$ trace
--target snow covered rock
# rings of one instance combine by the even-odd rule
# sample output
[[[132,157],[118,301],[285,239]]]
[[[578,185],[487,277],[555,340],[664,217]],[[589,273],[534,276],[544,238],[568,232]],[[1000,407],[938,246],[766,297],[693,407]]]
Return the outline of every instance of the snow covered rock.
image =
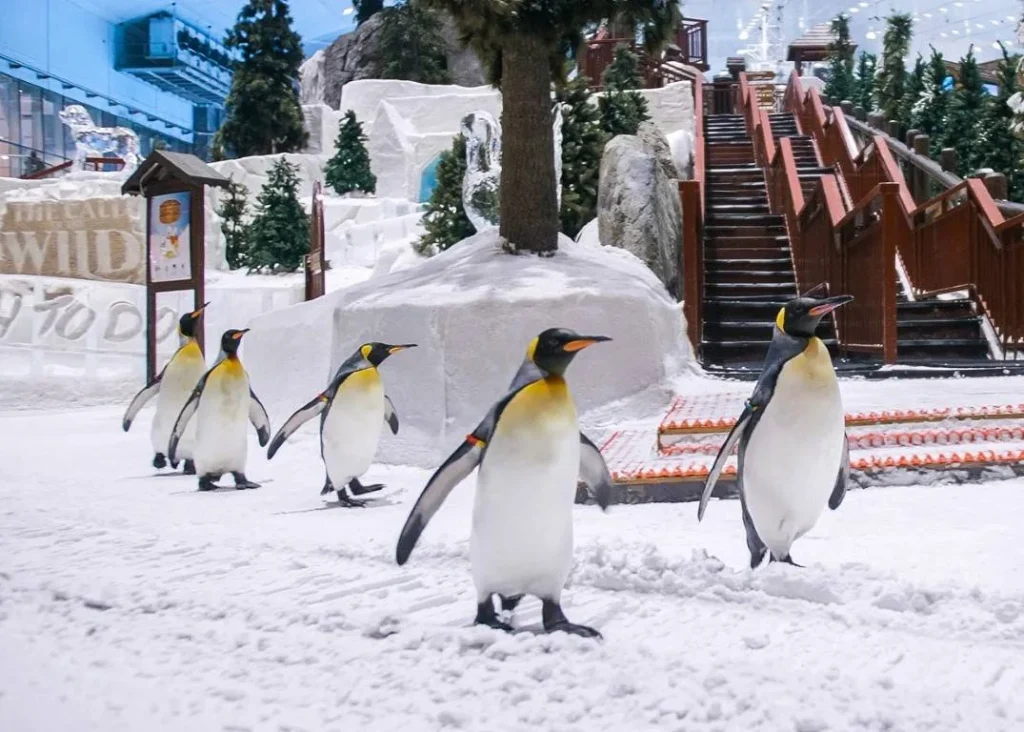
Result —
[[[639,257],[657,276],[674,296],[680,293],[680,254],[683,221],[676,180],[666,173],[676,169],[667,143],[655,128],[648,127],[646,137],[622,135],[614,138],[606,145],[601,163],[598,202],[599,237],[602,244],[623,248]],[[657,142],[647,142],[652,136]]]
[[[255,388],[277,424],[324,387],[334,369],[363,342],[417,343],[421,347],[385,362],[381,375],[402,423],[397,438],[385,433],[379,457],[388,462],[434,464],[445,456],[505,392],[531,338],[548,327],[562,326],[615,339],[581,355],[567,374],[580,412],[661,385],[693,361],[681,310],[650,271],[632,255],[615,248],[580,244],[563,237],[553,259],[503,254],[496,232],[485,232],[413,267],[400,269],[315,300],[251,320],[243,355]]]
[[[693,175],[693,151],[694,141],[692,131],[681,129],[668,133],[666,136],[679,180],[690,180]]]

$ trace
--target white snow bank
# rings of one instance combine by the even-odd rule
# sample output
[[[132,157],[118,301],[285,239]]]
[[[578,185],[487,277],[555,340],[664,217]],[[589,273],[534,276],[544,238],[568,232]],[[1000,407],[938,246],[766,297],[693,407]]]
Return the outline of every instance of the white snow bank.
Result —
[[[569,381],[581,411],[654,387],[683,371],[692,358],[681,310],[650,271],[633,255],[618,249],[575,243],[563,237],[553,259],[503,254],[495,233],[480,234],[414,267],[390,273],[321,298],[254,319],[242,355],[275,426],[325,385],[332,371],[361,343],[374,340],[396,343],[417,342],[421,347],[388,360],[381,371],[403,425],[397,440],[387,440],[383,460],[421,464],[435,461],[483,417],[487,408],[503,394],[523,358],[528,340],[547,327],[562,326],[615,339],[581,355],[569,372]]]

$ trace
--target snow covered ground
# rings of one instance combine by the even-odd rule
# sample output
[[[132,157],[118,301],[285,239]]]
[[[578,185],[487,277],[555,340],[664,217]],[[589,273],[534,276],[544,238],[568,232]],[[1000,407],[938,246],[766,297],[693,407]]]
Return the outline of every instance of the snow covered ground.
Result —
[[[305,426],[269,464],[252,438],[248,476],[265,484],[259,491],[195,493],[195,478],[154,476],[148,456],[148,410],[129,435],[120,431],[121,407],[0,412],[0,730],[35,732],[146,730],[633,730],[900,730],[1024,730],[1024,641],[1024,542],[1024,482],[857,490],[793,550],[806,569],[774,565],[748,572],[737,502],[715,502],[699,526],[694,504],[576,508],[577,563],[564,603],[569,618],[601,629],[604,642],[526,633],[512,636],[470,626],[475,605],[467,557],[472,478],[456,490],[425,532],[409,564],[399,569],[392,558],[399,529],[429,473],[409,468],[373,468],[367,479],[390,484],[374,506],[359,510],[334,509],[318,497],[322,476],[314,425]],[[539,603],[523,603],[517,624],[539,627]]]

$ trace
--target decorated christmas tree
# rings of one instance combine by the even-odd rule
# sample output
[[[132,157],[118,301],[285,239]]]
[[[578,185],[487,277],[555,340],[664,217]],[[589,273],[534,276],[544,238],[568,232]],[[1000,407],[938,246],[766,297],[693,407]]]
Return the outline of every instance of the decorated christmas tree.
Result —
[[[855,106],[859,106],[869,113],[874,107],[874,83],[876,68],[876,55],[863,52],[858,56],[857,70],[854,87],[854,96],[852,100]]]
[[[967,56],[961,59],[959,81],[950,98],[948,114],[945,121],[943,143],[947,147],[955,148],[957,155],[957,171],[960,176],[967,176],[980,166],[980,151],[979,138],[982,127],[981,123],[988,111],[989,101],[972,47]]]
[[[603,130],[611,137],[624,134],[635,135],[640,124],[648,118],[646,100],[637,90],[643,87],[637,56],[626,45],[621,45],[616,49],[613,61],[606,70],[603,77],[604,95],[598,100]]]
[[[824,94],[837,103],[848,100],[853,101],[855,96],[854,61],[854,46],[851,40],[849,17],[840,13],[831,22],[830,28],[835,37],[828,50],[828,60],[831,77],[825,87]]]
[[[456,243],[476,233],[465,213],[462,197],[462,185],[466,170],[466,143],[462,134],[455,136],[451,148],[442,154],[436,169],[436,185],[427,204],[423,222],[426,232],[416,244],[416,250],[422,254],[430,255],[447,249]]]
[[[914,116],[913,111],[916,104],[925,89],[925,74],[927,66],[922,56],[918,53],[913,70],[907,78],[906,86],[900,106],[899,120],[905,131],[913,127]]]
[[[1009,100],[1021,94],[1016,71],[1020,56],[1012,56],[1001,45],[1002,57],[997,68],[999,90],[997,95],[988,106],[987,113],[981,125],[982,130],[979,141],[978,167],[991,168],[1007,177],[1009,199],[1020,202],[1024,200],[1024,177],[1020,170],[1021,160],[1024,155],[1024,142],[1014,132],[1014,112]]]
[[[884,121],[899,120],[906,84],[906,73],[905,58],[909,50],[913,23],[911,15],[903,13],[890,16],[887,20],[887,26],[883,40],[882,64],[876,75],[875,84],[875,95],[876,107],[883,115]]]
[[[246,225],[247,211],[247,198],[248,190],[244,185],[237,183],[232,180],[229,185],[217,211],[222,220],[220,228],[225,240],[225,257],[230,270],[238,269],[248,264],[248,230]]]
[[[920,130],[930,136],[930,154],[934,159],[939,156],[943,143],[943,127],[947,113],[950,94],[944,87],[947,72],[944,59],[940,52],[932,48],[932,53],[923,74],[922,89],[912,108],[910,126]]]
[[[308,218],[297,196],[298,180],[295,167],[281,157],[271,169],[267,183],[263,186],[256,205],[256,212],[250,227],[247,264],[250,272],[258,271],[265,272],[296,271],[303,263],[303,256],[308,253],[310,244]]]
[[[367,139],[363,132],[362,125],[356,118],[354,111],[348,109],[341,124],[336,142],[336,151],[325,167],[325,181],[337,194],[342,195],[356,191],[371,194],[375,192],[376,178],[370,167],[370,158],[365,144]]]
[[[558,91],[558,100],[562,107],[562,172],[561,181],[562,191],[560,217],[563,233],[574,238],[581,228],[596,215],[600,162],[607,137],[601,127],[601,116],[593,103],[587,77],[578,76]]]
[[[379,33],[379,42],[374,59],[378,78],[405,80],[428,84],[448,84],[451,80],[447,67],[447,48],[442,33],[442,23],[439,14],[417,0],[408,0],[381,11],[381,25]]]

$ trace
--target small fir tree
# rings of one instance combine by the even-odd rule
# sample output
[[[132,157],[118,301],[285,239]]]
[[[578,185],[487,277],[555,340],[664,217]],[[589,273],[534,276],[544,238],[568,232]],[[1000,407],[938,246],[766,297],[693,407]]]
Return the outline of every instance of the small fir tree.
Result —
[[[462,197],[462,186],[466,171],[466,139],[459,133],[454,139],[450,149],[442,153],[436,171],[436,185],[427,204],[423,222],[425,233],[414,247],[421,254],[430,255],[447,249],[456,243],[476,233],[465,212]]]
[[[956,150],[958,174],[964,177],[973,172],[979,164],[981,122],[986,115],[989,99],[986,93],[972,46],[966,57],[960,60],[960,78],[950,98],[948,115],[945,122],[943,144]]]
[[[943,143],[943,127],[947,113],[950,94],[944,85],[947,74],[944,58],[940,52],[932,48],[932,52],[924,72],[921,92],[913,105],[910,124],[930,136],[930,154],[934,159],[939,156]]]
[[[979,141],[978,167],[990,168],[1006,176],[1010,200],[1024,201],[1024,175],[1019,168],[1024,151],[1024,142],[1014,133],[1014,112],[1009,100],[1020,93],[1016,68],[1020,59],[1018,55],[1011,56],[1001,44],[1002,57],[997,68],[999,91],[988,107]]]
[[[596,216],[600,162],[607,137],[601,126],[601,117],[596,106],[592,104],[589,80],[582,76],[578,76],[558,91],[558,101],[562,106],[562,166],[561,185],[562,189],[560,217],[563,233],[574,238],[585,224]]]
[[[371,194],[375,193],[376,177],[371,171],[369,155],[365,145],[367,139],[363,132],[362,125],[356,118],[354,111],[348,109],[341,124],[336,142],[337,151],[325,166],[325,182],[340,195],[358,191]]]
[[[303,58],[300,36],[291,28],[292,21],[285,0],[249,0],[240,12],[236,24],[226,37],[225,45],[241,52],[242,59],[235,63],[231,89],[225,104],[225,121],[215,137],[214,146],[217,156],[232,155],[240,157],[300,151],[309,139],[304,127],[296,81]]]
[[[855,97],[854,58],[854,46],[851,40],[849,17],[840,13],[831,22],[830,28],[835,37],[828,50],[828,59],[831,76],[824,90],[825,95],[837,103],[848,100],[853,101]]]
[[[908,52],[912,33],[913,20],[910,14],[901,13],[890,16],[887,20],[887,26],[884,36],[881,68],[876,75],[875,97],[876,107],[883,115],[886,122],[900,119],[901,106],[906,85],[906,73],[905,58]]]
[[[355,18],[357,25],[361,25],[372,16],[382,10],[384,5],[384,0],[352,0],[352,4],[355,12]]]
[[[237,183],[232,180],[229,184],[225,195],[222,199],[217,212],[222,219],[220,227],[225,240],[225,257],[230,270],[238,269],[248,264],[248,231],[246,223],[248,211],[247,201],[248,189],[242,184]]]
[[[901,102],[899,119],[904,129],[908,130],[914,127],[914,115],[913,110],[925,87],[925,74],[927,66],[922,56],[918,54],[916,58],[913,70],[908,77],[903,97]]]
[[[862,108],[867,112],[871,111],[873,106],[874,83],[876,68],[876,55],[863,52],[858,56],[857,72],[855,77],[854,94],[853,104]]]
[[[256,205],[256,212],[250,228],[247,266],[250,272],[257,271],[275,272],[282,271],[296,271],[303,263],[303,256],[309,252],[310,243],[308,218],[297,196],[298,179],[296,173],[297,168],[281,157],[271,169],[267,183],[263,186]]]
[[[378,78],[405,80],[428,84],[449,84],[451,80],[447,67],[447,47],[442,34],[442,22],[439,14],[416,0],[408,0],[400,4],[382,10],[378,44],[374,60]]]
[[[621,45],[616,49],[613,61],[606,70],[603,77],[604,94],[598,102],[604,131],[611,137],[624,134],[635,135],[640,124],[649,118],[646,100],[637,90],[643,86],[637,56],[626,45]]]

